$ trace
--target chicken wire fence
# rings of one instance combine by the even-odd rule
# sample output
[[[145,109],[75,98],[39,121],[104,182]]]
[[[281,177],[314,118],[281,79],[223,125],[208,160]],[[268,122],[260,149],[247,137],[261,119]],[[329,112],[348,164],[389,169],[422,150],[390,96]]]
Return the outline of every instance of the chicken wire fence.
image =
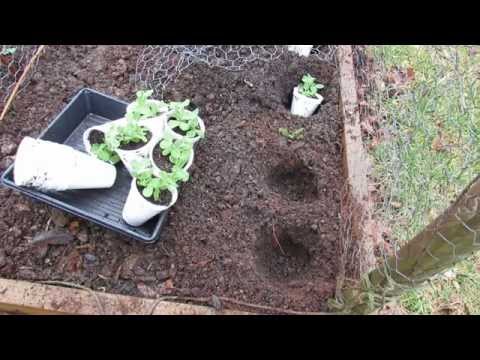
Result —
[[[144,47],[139,55],[136,66],[135,83],[138,88],[147,88],[152,89],[157,97],[162,98],[165,87],[174,81],[188,67],[196,63],[202,63],[212,67],[216,67],[231,71],[240,71],[248,64],[257,61],[267,62],[277,59],[288,50],[286,45],[150,45]],[[320,61],[329,62],[335,62],[335,46],[325,46],[315,45],[310,54]]]
[[[31,60],[40,46],[22,45],[0,45],[0,112],[1,114],[8,99]],[[28,84],[33,72],[34,63],[17,90],[17,94],[23,90]]]
[[[401,49],[370,48],[367,56],[367,47],[355,46],[354,50],[360,105],[362,135],[372,161],[370,193],[375,221],[377,268],[364,274],[359,288],[354,286],[345,292],[343,301],[349,312],[368,312],[381,306],[393,297],[400,295],[404,290],[424,284],[426,280],[448,269],[458,262],[467,258],[480,249],[480,124],[480,83],[476,58],[471,56],[476,50],[469,47],[451,46],[425,46],[406,49],[419,58],[413,66]],[[351,246],[351,234],[346,233],[344,246]]]

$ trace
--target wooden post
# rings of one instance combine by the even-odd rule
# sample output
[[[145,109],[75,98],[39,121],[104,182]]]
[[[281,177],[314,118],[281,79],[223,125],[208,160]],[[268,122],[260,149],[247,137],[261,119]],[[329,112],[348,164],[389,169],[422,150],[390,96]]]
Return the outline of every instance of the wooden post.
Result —
[[[355,289],[345,289],[344,294],[344,304],[343,311],[363,314],[372,312],[382,306],[385,301],[402,293],[405,289],[420,285],[426,280],[433,276],[442,272],[480,249],[480,174],[460,195],[454,203],[440,216],[401,248],[396,255],[389,258],[383,265],[372,271],[364,278],[359,288]]]
[[[82,315],[197,315],[230,315],[247,314],[246,312],[226,310],[216,310],[210,307],[186,304],[142,298],[68,288],[14,280],[0,279],[0,312],[37,315],[67,314]]]
[[[341,255],[341,261],[337,284],[337,299],[344,284],[345,277],[353,277],[357,278],[374,268],[376,261],[374,254],[374,235],[368,231],[375,226],[369,226],[372,222],[372,205],[368,195],[368,157],[363,144],[360,123],[360,115],[356,89],[357,89],[354,67],[352,49],[351,45],[343,45],[337,47],[337,54],[340,88],[340,113],[343,118],[344,127],[343,136],[343,162],[346,181],[341,209],[343,223],[339,251]]]

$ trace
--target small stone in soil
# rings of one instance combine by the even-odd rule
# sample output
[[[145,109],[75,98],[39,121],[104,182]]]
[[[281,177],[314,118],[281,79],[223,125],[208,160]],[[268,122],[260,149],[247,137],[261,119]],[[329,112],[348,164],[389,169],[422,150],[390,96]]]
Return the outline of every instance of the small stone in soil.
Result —
[[[212,295],[211,299],[211,303],[213,307],[217,310],[220,310],[222,308],[222,304],[218,297],[214,295]]]
[[[80,231],[77,235],[77,237],[81,243],[87,243],[88,241],[88,235],[86,230],[84,230]]]
[[[0,152],[4,155],[11,155],[15,152],[16,148],[16,145],[14,144],[6,144],[1,147]]]
[[[143,283],[138,283],[137,286],[138,291],[145,297],[155,297],[157,296],[157,292],[151,287],[148,286]]]
[[[65,231],[59,229],[55,229],[49,231],[43,232],[36,235],[31,242],[33,244],[40,244],[42,243],[52,245],[64,245],[69,243],[73,240],[73,236],[69,233]]]
[[[51,218],[54,224],[59,227],[63,227],[67,224],[69,220],[65,213],[59,210],[55,209],[51,209]]]
[[[33,251],[34,256],[39,259],[43,259],[47,255],[49,248],[48,244],[42,244],[37,246],[36,246]]]
[[[20,203],[19,203],[14,206],[17,211],[20,212],[29,212],[31,210],[28,205]]]
[[[85,260],[88,262],[92,263],[96,261],[97,259],[97,257],[95,255],[87,253],[87,254],[84,255]]]
[[[170,276],[170,275],[169,271],[159,271],[154,275],[156,275],[156,279],[160,281],[168,279]]]
[[[5,156],[0,162],[0,169],[5,169],[9,167],[14,161],[14,156]]]

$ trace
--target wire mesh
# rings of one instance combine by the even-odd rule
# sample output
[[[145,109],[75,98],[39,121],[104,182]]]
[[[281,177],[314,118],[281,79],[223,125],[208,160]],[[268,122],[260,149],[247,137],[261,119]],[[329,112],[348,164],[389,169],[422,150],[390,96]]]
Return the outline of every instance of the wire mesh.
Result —
[[[480,88],[478,58],[479,47],[455,46],[368,47],[355,45],[354,50],[363,137],[374,163],[372,174],[371,195],[376,205],[374,215],[382,235],[378,257],[383,266],[371,273],[368,284],[374,283],[374,293],[394,296],[411,287],[416,287],[470,256],[479,249],[480,212],[479,203],[480,186],[473,181],[480,172]]]
[[[39,46],[29,45],[0,45],[0,113],[1,113],[10,95],[23,73],[27,65],[37,50]],[[33,74],[33,68],[31,68],[25,79],[19,88],[17,93],[21,92],[28,84],[32,74]]]
[[[137,88],[148,88],[154,90],[154,94],[159,98],[163,98],[163,91],[170,84],[186,69],[193,64],[200,63],[230,71],[242,71],[246,65],[257,61],[266,62],[277,59],[287,51],[287,46],[283,45],[149,45],[144,47],[138,57],[136,69],[135,84]],[[333,62],[335,55],[335,46],[325,46],[315,45],[310,54],[320,61]]]

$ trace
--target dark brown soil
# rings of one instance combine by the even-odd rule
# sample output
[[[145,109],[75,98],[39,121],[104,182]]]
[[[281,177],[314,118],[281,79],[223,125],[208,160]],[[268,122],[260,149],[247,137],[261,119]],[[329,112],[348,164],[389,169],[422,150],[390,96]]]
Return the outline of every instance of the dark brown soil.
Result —
[[[172,164],[167,157],[163,156],[161,152],[161,148],[157,145],[154,149],[152,155],[153,161],[157,166],[160,169],[167,172],[170,172],[173,166]]]
[[[141,148],[147,144],[150,140],[152,136],[151,132],[148,130],[146,131],[146,135],[147,141],[145,142],[141,141],[139,142],[134,142],[124,143],[119,146],[119,149],[124,150],[136,150]]]
[[[156,205],[160,205],[167,206],[170,202],[172,200],[172,196],[170,192],[169,191],[165,191],[160,193],[160,198],[156,201],[153,197],[149,198],[145,197],[142,192],[144,188],[137,185],[137,188],[143,198],[152,203]]]
[[[100,144],[104,143],[105,139],[105,135],[103,132],[96,130],[92,130],[89,135],[89,138],[90,144]]]
[[[326,300],[334,295],[338,265],[340,191],[343,184],[341,161],[341,122],[338,115],[338,86],[336,69],[311,59],[290,54],[269,63],[252,63],[242,72],[229,72],[199,64],[190,66],[165,93],[165,99],[177,101],[189,98],[200,108],[206,127],[206,137],[198,143],[190,181],[183,186],[178,201],[171,210],[160,241],[156,244],[145,246],[92,224],[58,212],[5,188],[0,189],[0,277],[28,280],[63,280],[110,292],[151,297],[166,295],[202,297],[217,295],[257,304],[304,311],[326,310]],[[127,46],[50,46],[40,60],[32,83],[19,94],[12,109],[0,125],[1,172],[12,162],[16,147],[25,135],[37,136],[80,88],[87,86],[132,101],[136,93],[132,82],[138,48]],[[320,111],[308,120],[289,114],[291,92],[301,76],[308,72],[327,87],[319,92],[326,98]],[[30,239],[47,228],[62,227],[76,235],[69,245],[51,245],[46,250],[29,244]],[[305,139],[290,143],[278,134],[278,127],[305,128]]]

